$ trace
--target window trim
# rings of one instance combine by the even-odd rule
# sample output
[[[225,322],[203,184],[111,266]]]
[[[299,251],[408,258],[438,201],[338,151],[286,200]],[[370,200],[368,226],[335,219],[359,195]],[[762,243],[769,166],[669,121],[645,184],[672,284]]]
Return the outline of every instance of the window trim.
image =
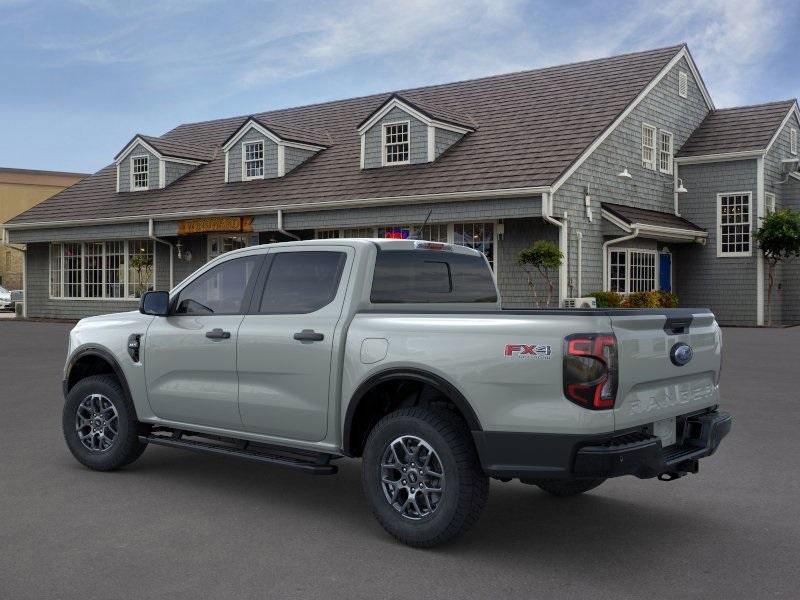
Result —
[[[396,166],[409,165],[411,157],[411,121],[409,119],[386,122],[381,124],[381,162],[383,167],[390,166]],[[408,145],[408,159],[405,161],[387,162],[387,151],[386,130],[388,126],[402,125],[403,124],[407,125]]]
[[[753,195],[752,191],[735,191],[731,192],[717,193],[716,214],[717,225],[716,236],[717,258],[726,258],[747,257],[752,256],[753,250]],[[746,252],[722,252],[722,217],[721,213],[722,197],[735,196],[738,195],[747,195],[748,201],[749,250]]]
[[[797,129],[793,127],[790,127],[790,146],[789,150],[792,155],[798,155],[798,138]]]
[[[646,122],[642,122],[641,135],[641,157],[642,167],[646,169],[655,171],[657,168],[658,144],[658,129],[654,126]],[[645,130],[652,130],[653,147],[645,145]],[[646,161],[645,156],[645,149],[652,149],[652,161],[650,162]]]
[[[658,168],[661,173],[673,175],[674,145],[674,134],[665,130],[658,130],[658,149],[657,153],[658,157]],[[668,154],[662,148],[662,136],[669,136],[669,151],[668,168],[664,169],[662,166],[662,155]]]
[[[147,191],[151,188],[149,187],[150,179],[149,169],[150,165],[150,156],[147,154],[139,154],[135,155],[131,155],[129,159],[130,181],[130,191]],[[135,174],[134,169],[135,159],[145,159],[147,167],[145,171],[147,175],[147,185],[142,187],[135,185]]]
[[[654,284],[653,291],[660,291],[660,262],[659,257],[660,251],[651,249],[636,247],[623,247],[609,246],[607,249],[607,254],[606,258],[608,267],[606,276],[605,287],[605,291],[612,291],[611,284],[611,254],[617,252],[624,252],[626,256],[624,281],[626,285],[626,292],[616,292],[623,296],[627,296],[633,293],[639,293],[631,291],[631,284],[630,271],[631,265],[630,256],[631,252],[654,255]]]
[[[773,192],[765,192],[765,210],[768,215],[775,212],[777,207],[776,202],[776,194]]]
[[[116,239],[96,240],[91,240],[79,242],[71,241],[56,241],[48,243],[48,300],[63,300],[94,301],[139,302],[140,298],[133,296],[128,296],[130,268],[128,261],[130,254],[130,242],[137,239],[142,240],[147,238],[132,238],[121,240]],[[124,241],[124,254],[126,263],[123,280],[121,284],[125,295],[118,297],[107,297],[107,243]],[[86,244],[102,243],[102,272],[101,279],[102,297],[88,297],[84,295],[86,286],[85,268]],[[80,284],[81,296],[65,296],[64,258],[63,249],[65,244],[80,244],[81,248],[80,263],[80,269],[81,279]],[[60,245],[60,267],[58,271],[60,278],[59,287],[60,295],[53,295],[52,274],[52,248],[56,245]],[[151,253],[153,257],[152,278],[152,287],[156,290],[157,274],[157,262],[156,245],[153,240],[147,239],[151,246]]]
[[[241,143],[241,181],[249,181],[262,179],[266,179],[266,146],[264,138],[259,140],[243,140]],[[261,160],[262,164],[262,174],[255,176],[247,176],[247,162],[256,162],[255,160],[251,161],[246,161],[246,151],[245,149],[247,144],[261,144],[262,148],[262,156]]]
[[[679,97],[684,98],[688,98],[688,72],[679,69],[678,76],[678,93]]]

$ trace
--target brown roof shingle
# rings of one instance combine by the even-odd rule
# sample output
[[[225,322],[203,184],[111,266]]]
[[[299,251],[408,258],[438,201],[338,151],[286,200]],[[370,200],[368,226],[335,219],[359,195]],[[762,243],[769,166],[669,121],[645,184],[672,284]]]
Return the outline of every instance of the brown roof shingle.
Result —
[[[690,221],[674,214],[603,202],[602,207],[622,220],[629,225],[634,224],[652,225],[677,229],[692,230],[702,232],[707,231],[696,225]]]
[[[767,146],[791,108],[796,104],[795,99],[764,104],[714,110],[709,113],[701,124],[692,134],[677,154],[680,157],[698,156],[736,152],[764,150]]]
[[[359,169],[360,141],[356,126],[390,96],[381,94],[266,112],[253,116],[274,128],[300,128],[305,131],[322,132],[330,139],[330,146],[284,177],[228,184],[224,182],[224,154],[218,151],[216,157],[162,190],[115,194],[115,167],[111,165],[13,219],[13,223],[24,223],[159,214],[232,208],[298,205],[307,203],[422,194],[477,191],[549,185],[554,182],[625,109],[684,46],[672,47],[571,64],[401,91],[397,94],[448,114],[468,116],[477,130],[465,136],[453,151],[445,153],[434,163],[363,170]],[[187,147],[217,148],[248,119],[242,116],[177,126],[159,139]]]

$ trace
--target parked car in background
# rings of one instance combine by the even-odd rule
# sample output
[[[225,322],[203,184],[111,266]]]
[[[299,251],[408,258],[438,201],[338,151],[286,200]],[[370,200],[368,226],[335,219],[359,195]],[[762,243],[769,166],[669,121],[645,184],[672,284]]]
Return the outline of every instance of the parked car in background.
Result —
[[[12,301],[11,292],[4,287],[0,286],[0,310],[7,310],[14,311],[14,302]]]

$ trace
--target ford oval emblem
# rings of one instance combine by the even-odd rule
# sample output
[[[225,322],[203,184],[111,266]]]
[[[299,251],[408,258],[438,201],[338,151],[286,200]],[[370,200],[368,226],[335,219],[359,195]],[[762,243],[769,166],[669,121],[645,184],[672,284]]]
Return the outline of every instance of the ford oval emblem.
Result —
[[[677,366],[683,366],[689,363],[693,357],[693,348],[686,343],[680,342],[673,346],[670,352],[670,358],[672,363]]]

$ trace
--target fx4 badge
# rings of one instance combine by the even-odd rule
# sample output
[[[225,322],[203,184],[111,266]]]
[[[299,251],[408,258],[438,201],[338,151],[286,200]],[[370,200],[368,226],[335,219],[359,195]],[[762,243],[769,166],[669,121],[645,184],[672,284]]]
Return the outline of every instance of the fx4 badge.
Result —
[[[552,349],[550,345],[528,344],[509,344],[505,346],[504,356],[511,358],[518,358],[540,360],[550,360],[552,355]]]

